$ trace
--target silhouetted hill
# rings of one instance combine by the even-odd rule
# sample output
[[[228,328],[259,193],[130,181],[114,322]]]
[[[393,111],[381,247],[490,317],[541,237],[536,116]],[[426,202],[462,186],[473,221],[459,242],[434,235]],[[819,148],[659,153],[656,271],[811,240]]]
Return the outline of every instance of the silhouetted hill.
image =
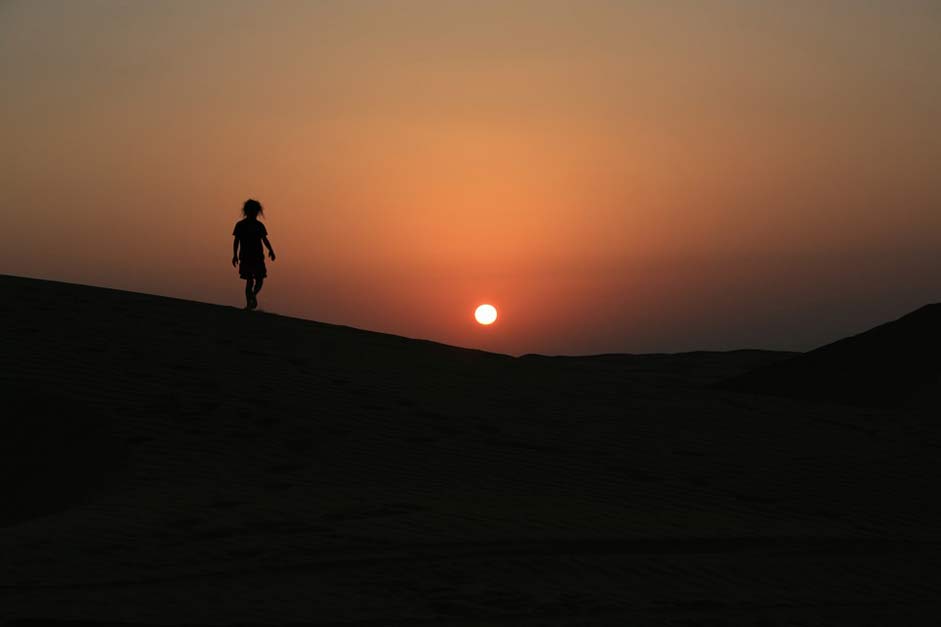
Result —
[[[917,412],[864,409],[714,389],[715,382],[794,356],[764,351],[517,358],[240,309],[78,285],[0,276],[0,625],[75,627],[179,625],[394,626],[591,626],[934,625],[941,614],[941,514],[936,504],[941,466],[941,425]]]
[[[941,304],[930,304],[894,321],[881,325],[863,333],[843,339],[794,358],[767,365],[724,382],[721,387],[757,393],[867,406],[890,407],[912,402],[936,404],[939,379],[941,375]]]

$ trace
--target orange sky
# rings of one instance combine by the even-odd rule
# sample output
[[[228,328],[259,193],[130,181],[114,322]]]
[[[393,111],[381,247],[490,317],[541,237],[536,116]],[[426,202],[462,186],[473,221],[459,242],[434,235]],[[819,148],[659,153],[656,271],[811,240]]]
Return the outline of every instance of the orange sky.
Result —
[[[921,0],[760,3],[734,0],[654,2],[516,2],[416,0],[409,2],[0,2],[0,187],[4,194],[6,237],[0,253],[0,272],[102,285],[240,306],[242,287],[229,263],[232,227],[245,197],[264,202],[271,239],[279,254],[260,300],[269,311],[516,354],[668,351],[749,347],[806,349],[941,297],[941,4]],[[496,304],[502,316],[486,330],[473,324],[472,309],[482,301]]]

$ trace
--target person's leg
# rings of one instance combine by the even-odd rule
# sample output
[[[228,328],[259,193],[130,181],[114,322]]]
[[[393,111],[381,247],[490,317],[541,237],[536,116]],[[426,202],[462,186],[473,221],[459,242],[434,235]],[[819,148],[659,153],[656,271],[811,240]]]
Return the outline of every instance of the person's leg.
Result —
[[[264,278],[257,278],[255,282],[255,286],[253,292],[254,295],[257,295],[261,290],[263,286],[264,280]]]
[[[253,284],[254,282],[252,278],[248,278],[246,281],[245,292],[247,305],[250,307],[253,296]]]

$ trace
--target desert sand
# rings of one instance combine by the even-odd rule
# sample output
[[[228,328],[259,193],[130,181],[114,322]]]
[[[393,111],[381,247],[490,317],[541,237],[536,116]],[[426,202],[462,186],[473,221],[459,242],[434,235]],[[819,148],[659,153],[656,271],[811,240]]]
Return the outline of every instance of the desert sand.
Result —
[[[263,313],[147,295],[14,277],[0,277],[4,413],[0,438],[0,620],[10,625],[370,625],[743,625],[931,625],[941,623],[941,509],[937,506],[941,445],[937,398],[939,309],[933,306],[851,346],[803,355],[765,351],[577,357],[505,356]]]

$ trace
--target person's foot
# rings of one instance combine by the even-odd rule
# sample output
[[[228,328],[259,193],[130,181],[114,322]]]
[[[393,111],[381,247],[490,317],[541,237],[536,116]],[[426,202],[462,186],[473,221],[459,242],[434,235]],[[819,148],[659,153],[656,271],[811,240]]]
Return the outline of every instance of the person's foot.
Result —
[[[252,294],[249,299],[248,306],[249,309],[253,309],[257,308],[258,305],[256,295]]]

